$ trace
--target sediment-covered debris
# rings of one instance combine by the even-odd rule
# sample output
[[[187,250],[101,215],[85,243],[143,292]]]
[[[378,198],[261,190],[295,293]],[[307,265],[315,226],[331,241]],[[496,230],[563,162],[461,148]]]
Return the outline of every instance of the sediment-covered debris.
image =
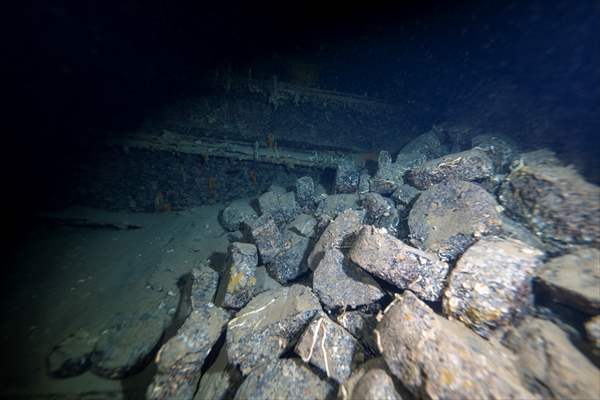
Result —
[[[244,375],[248,374],[252,369],[263,363],[271,363],[294,345],[308,323],[316,313],[322,310],[317,298],[308,287],[300,285],[291,285],[293,286],[265,292],[258,295],[230,321],[227,327],[226,343],[229,362],[234,365],[239,366]]]
[[[234,242],[229,245],[226,263],[226,272],[221,284],[217,301],[225,307],[230,308],[240,308],[247,304],[254,295],[256,287],[256,269],[258,262],[257,248],[254,244]]]
[[[156,400],[179,399],[192,399],[199,379],[202,366],[211,349],[221,335],[227,322],[231,318],[227,312],[211,303],[207,303],[193,311],[178,330],[176,335],[167,341],[161,348],[156,357],[157,373],[147,390],[147,398]]]
[[[333,321],[324,313],[319,313],[312,320],[300,338],[295,348],[295,352],[300,356],[305,363],[310,363],[325,373],[327,377],[332,379],[339,383],[343,383],[349,377],[354,366],[364,361],[365,357],[364,350],[360,344],[350,333]]]
[[[492,195],[476,184],[469,182],[455,180],[438,184],[421,193],[410,212],[408,220],[412,242],[421,248],[432,252],[449,261],[455,259],[480,237],[500,233],[502,223],[498,204]]]
[[[239,400],[254,399],[261,400],[284,399],[308,399],[323,400],[331,398],[334,392],[333,385],[327,381],[322,379],[307,366],[297,359],[281,359],[271,363],[265,364],[253,370],[246,378],[239,388],[233,400]]]
[[[294,192],[279,193],[273,191],[262,194],[258,199],[258,202],[261,214],[270,214],[278,226],[282,226],[292,221],[301,211],[296,201]]]
[[[492,161],[483,150],[477,149],[473,149],[462,152],[446,155],[446,156],[428,161],[407,172],[406,176],[409,183],[419,189],[423,190],[427,189],[436,184],[450,180],[476,181],[485,179],[491,177],[494,173],[494,165]]]
[[[377,328],[377,334],[381,351],[390,370],[414,396],[426,398],[466,398],[471,399],[500,398],[526,399],[535,397],[521,385],[520,377],[516,371],[515,356],[501,346],[483,339],[457,321],[450,321],[438,315],[434,311],[411,292],[407,291],[396,299],[386,312]]]
[[[348,246],[358,232],[362,225],[365,213],[364,211],[347,210],[338,215],[327,227],[321,235],[319,239],[314,246],[308,258],[308,267],[315,270],[328,249],[335,248],[341,249]]]
[[[266,266],[271,277],[283,284],[295,279],[307,271],[308,267],[306,261],[309,249],[310,239],[301,235],[295,233],[287,229],[283,236],[283,241],[278,253],[274,257]]]
[[[338,393],[338,398],[349,400],[378,400],[382,399],[389,400],[402,400],[402,396],[398,393],[395,383],[383,358],[379,357],[367,361],[354,371],[349,379],[344,382],[339,388]]]
[[[445,314],[458,319],[484,337],[488,337],[495,328],[510,326],[517,318],[522,317],[533,304],[532,287],[532,280],[541,263],[542,252],[517,241],[495,237],[482,239],[473,245],[460,257],[450,275],[448,284],[443,297],[443,307]]]
[[[384,230],[369,226],[363,226],[349,253],[350,259],[362,268],[375,276],[388,282],[403,290],[409,289],[423,299],[429,301],[434,301],[438,300],[442,292],[448,271],[448,265],[433,255],[407,245]]]
[[[55,346],[53,348],[47,358],[48,373],[51,377],[58,378],[66,378],[78,375],[88,370],[91,364],[91,357],[97,338],[97,337],[84,329],[80,329],[70,335]]]
[[[535,318],[527,320],[505,338],[505,342],[518,356],[518,371],[529,389],[545,398],[588,399],[598,398],[600,392],[600,370],[593,365],[570,341],[566,333],[556,325],[548,321]]]
[[[581,248],[573,253],[554,258],[548,261],[539,272],[538,279],[541,289],[548,293],[554,301],[568,305],[588,314],[595,315],[600,313],[600,250],[593,248]]]
[[[552,244],[565,251],[577,245],[600,245],[600,187],[587,182],[572,168],[536,164],[532,165],[521,165],[513,170],[501,187],[499,198],[503,206],[513,215],[524,222],[543,240]]]
[[[231,232],[239,230],[241,223],[252,220],[258,217],[255,211],[247,201],[243,200],[234,201],[223,209],[220,214],[220,221],[222,225],[226,230]]]
[[[313,275],[313,289],[321,301],[327,308],[331,309],[342,307],[356,308],[358,306],[370,304],[377,301],[382,298],[384,294],[379,285],[369,274],[345,258],[343,253],[339,249],[333,248],[329,248],[319,263]]]
[[[280,249],[283,243],[283,238],[279,228],[270,214],[264,214],[254,220],[246,222],[242,224],[242,230],[247,240],[255,244],[257,248],[261,263],[265,264],[271,262]]]
[[[206,265],[204,265],[197,268],[193,268],[191,273],[192,277],[192,286],[190,299],[192,310],[197,309],[204,304],[213,302],[218,288],[219,274],[214,270]]]

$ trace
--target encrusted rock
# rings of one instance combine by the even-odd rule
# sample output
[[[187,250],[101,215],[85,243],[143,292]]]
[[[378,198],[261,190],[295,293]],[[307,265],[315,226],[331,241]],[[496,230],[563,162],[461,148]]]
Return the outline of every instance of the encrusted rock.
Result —
[[[547,149],[541,149],[527,152],[521,154],[519,158],[512,163],[517,167],[520,165],[527,166],[564,166],[560,159],[559,159],[554,151]]]
[[[201,377],[196,394],[194,396],[194,400],[228,400],[232,398],[237,390],[242,381],[242,377],[240,372],[228,362],[226,348],[223,346],[216,359],[210,367]]]
[[[444,293],[443,308],[446,314],[460,320],[484,337],[488,337],[493,329],[506,327],[525,314],[532,305],[533,301],[531,282],[536,271],[541,265],[542,252],[517,241],[493,237],[480,240],[468,249],[460,258],[451,273],[447,287]]]
[[[447,147],[442,144],[441,138],[442,134],[438,129],[434,128],[428,132],[420,135],[413,139],[404,146],[398,156],[396,162],[397,162],[401,159],[409,159],[408,155],[418,156],[424,159],[431,159],[439,157],[447,153],[448,151]]]
[[[436,159],[428,161],[421,165],[409,171],[406,175],[409,182],[418,189],[427,189],[436,184],[453,179],[458,179],[466,181],[472,181],[481,180],[491,177],[494,173],[494,166],[492,161],[483,150],[475,149],[466,151],[452,154]]]
[[[359,209],[359,195],[354,193],[352,194],[337,194],[328,196],[322,199],[319,203],[316,211],[314,212],[316,217],[326,215],[333,219],[339,215],[342,212],[349,209]]]
[[[372,306],[367,309],[362,309],[345,311],[336,318],[337,323],[339,324],[351,333],[363,346],[370,354],[378,354],[379,352],[374,334],[377,322],[377,314],[380,310],[380,305],[375,307]]]
[[[207,303],[192,312],[174,336],[162,346],[156,357],[157,373],[147,391],[147,399],[191,399],[195,391],[203,364],[213,346],[221,335],[225,325],[230,318],[228,313],[211,303]]]
[[[309,215],[305,214],[300,214],[289,224],[287,228],[293,232],[302,236],[309,238],[313,238],[316,234],[316,230],[317,222],[315,218]]]
[[[308,176],[300,177],[296,182],[296,200],[299,206],[304,210],[308,211],[313,209],[316,205],[315,186],[312,177]]]
[[[259,207],[260,207],[261,214],[270,214],[278,226],[284,225],[292,221],[301,211],[296,201],[294,192],[281,193],[273,192],[266,192],[258,198]]]
[[[360,197],[370,192],[370,179],[371,179],[368,173],[361,173],[359,179],[358,189],[358,193],[359,197]]]
[[[295,359],[282,359],[260,366],[253,370],[244,381],[239,388],[235,396],[234,400],[241,400],[252,399],[261,400],[284,399],[305,399],[324,400],[332,397],[334,390],[333,386],[328,382],[322,379],[299,360]]]
[[[255,211],[246,200],[237,200],[234,201],[223,209],[220,215],[220,221],[223,227],[228,231],[236,231],[240,228],[240,224],[246,221],[250,221],[258,217]]]
[[[350,400],[402,400],[402,396],[398,393],[393,379],[382,357],[369,360],[360,366],[357,370],[353,372],[350,378],[340,386],[338,393],[338,398]]]
[[[525,166],[523,165],[513,170],[500,189],[500,201],[511,214],[524,221],[542,240],[552,243],[566,251],[576,245],[590,244],[595,245],[600,244],[600,187],[587,182],[572,168],[537,165]]]
[[[280,230],[272,217],[268,214],[263,214],[258,218],[248,223],[242,224],[242,229],[247,239],[256,245],[260,258],[261,263],[265,264],[271,262],[283,244],[283,238]]]
[[[264,363],[271,363],[293,346],[298,338],[314,315],[321,310],[319,301],[309,288],[301,285],[293,285],[293,286],[265,292],[258,295],[229,322],[227,331],[226,340],[228,359],[231,364],[238,366],[244,375],[248,374],[254,367]]]
[[[308,270],[306,259],[308,255],[310,240],[306,237],[297,234],[287,229],[284,235],[283,243],[278,253],[266,267],[271,277],[283,284],[297,278]]]
[[[283,286],[271,277],[268,273],[265,266],[258,266],[256,269],[256,276],[257,282],[256,286],[255,295],[262,293],[269,290],[275,289],[279,289]]]
[[[370,191],[376,193],[387,195],[393,193],[397,186],[403,183],[402,178],[402,173],[400,173],[393,163],[389,152],[385,151],[380,151],[378,159],[378,169],[374,177],[370,179]]]
[[[419,247],[435,253],[445,260],[449,261],[455,259],[480,237],[499,233],[501,229],[501,224],[500,208],[492,195],[476,184],[462,181],[451,181],[438,184],[421,193],[410,212],[408,220],[412,241]]]
[[[337,167],[335,181],[335,193],[354,193],[357,191],[360,174],[360,172],[354,163],[350,160],[346,160],[339,163]]]
[[[502,230],[499,236],[512,239],[518,240],[528,245],[529,246],[545,252],[551,252],[552,248],[541,241],[541,239],[523,225],[503,214],[501,214]]]
[[[410,185],[406,184],[401,184],[403,185],[399,185],[392,195],[392,199],[399,205],[406,206],[404,207],[410,206],[419,195],[422,192]]]
[[[349,377],[355,365],[364,361],[365,356],[363,348],[357,340],[346,330],[334,322],[325,313],[321,313],[315,316],[298,341],[295,350],[296,354],[300,356],[304,362],[309,363],[315,366],[325,373],[327,377],[332,379],[339,383],[343,383]]]
[[[370,304],[381,299],[384,295],[380,287],[372,277],[361,269],[344,258],[343,252],[335,248],[329,248],[315,270],[313,277],[313,289],[323,304],[327,307],[331,309],[338,307],[347,307],[354,308],[361,305]]]
[[[361,230],[349,253],[351,260],[362,268],[379,278],[394,285],[399,288],[411,290],[424,300],[435,301],[441,296],[449,266],[432,255],[407,245],[384,230],[365,225]]]
[[[159,346],[167,321],[161,318],[145,314],[141,316],[128,318],[118,317],[108,329],[102,332],[97,341],[91,359],[91,371],[98,376],[111,379],[120,379],[141,371],[152,359]]]
[[[544,320],[531,318],[523,322],[520,327],[505,338],[505,342],[518,356],[518,366],[517,371],[521,374],[529,389],[545,398],[578,399],[596,399],[600,393],[600,371],[584,356],[571,343],[566,333],[553,323]]]
[[[219,290],[217,303],[229,308],[240,308],[247,304],[255,293],[256,283],[256,269],[258,262],[257,248],[252,244],[235,242],[229,245],[226,263],[226,272]]]
[[[396,299],[385,314],[377,329],[381,351],[390,370],[414,396],[421,398],[442,399],[528,399],[534,396],[521,386],[520,379],[516,372],[515,356],[503,348],[478,336],[459,322],[448,320],[438,315],[434,311],[411,292],[407,291]]]
[[[600,313],[600,251],[593,248],[582,248],[574,253],[555,258],[547,262],[539,272],[538,278],[541,288],[546,290],[554,301],[572,306],[586,313],[593,315]]]
[[[392,201],[383,197],[377,193],[369,193],[364,195],[361,201],[362,206],[366,209],[365,223],[380,228],[384,228],[392,234],[396,235],[399,222],[399,214]]]
[[[206,303],[213,302],[218,288],[219,277],[219,273],[204,264],[202,267],[192,269],[192,279],[191,302],[192,309],[197,309],[202,305]]]
[[[513,141],[506,137],[501,135],[495,135],[484,134],[474,136],[471,140],[472,147],[482,149],[493,162],[496,173],[505,173],[510,165],[519,155],[519,151],[517,146]]]
[[[84,329],[80,329],[70,335],[54,347],[48,356],[47,360],[48,374],[55,378],[65,378],[78,375],[86,371],[91,366],[91,357],[97,338]]]

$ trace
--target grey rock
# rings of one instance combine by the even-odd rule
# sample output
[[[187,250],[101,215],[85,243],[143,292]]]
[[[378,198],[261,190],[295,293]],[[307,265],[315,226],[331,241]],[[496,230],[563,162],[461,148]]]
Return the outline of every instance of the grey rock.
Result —
[[[227,258],[225,274],[222,280],[217,297],[217,303],[227,308],[240,308],[246,305],[255,294],[256,284],[256,269],[258,262],[257,248],[252,244],[235,242],[229,245]]]
[[[320,236],[308,258],[308,267],[315,270],[327,250],[333,248],[341,248],[345,246],[349,246],[361,227],[365,215],[364,211],[347,210],[341,213],[335,220],[331,222]]]
[[[377,328],[381,351],[390,370],[414,396],[420,398],[443,399],[463,398],[468,399],[527,399],[535,397],[522,386],[516,371],[515,356],[498,344],[485,340],[471,331],[459,322],[448,320],[438,315],[411,292],[407,291],[396,299],[388,308]]]
[[[398,392],[394,381],[383,359],[381,358],[376,358],[367,361],[358,368],[344,384],[340,386],[338,397],[350,400],[401,400],[402,396]]]
[[[596,316],[588,320],[584,325],[586,333],[587,338],[593,347],[596,352],[600,352],[600,315],[596,315]]]
[[[284,235],[283,242],[279,252],[270,263],[266,265],[267,270],[271,277],[280,283],[284,284],[297,278],[308,270],[306,259],[309,251],[310,239],[287,230]]]
[[[317,220],[313,217],[307,214],[300,214],[289,224],[287,228],[293,232],[302,236],[309,238],[313,238],[316,234]]]
[[[444,313],[449,316],[458,319],[484,337],[489,337],[492,331],[498,328],[506,328],[525,315],[533,305],[532,280],[542,263],[542,252],[517,241],[491,237],[482,239],[473,245],[461,256],[449,277],[447,288],[444,293],[443,304]]]
[[[245,239],[243,232],[242,232],[239,230],[235,231],[234,231],[227,234],[227,240],[230,242],[243,242]]]
[[[262,293],[266,291],[275,289],[279,289],[283,286],[281,284],[269,276],[265,266],[258,266],[256,269],[256,276],[257,282],[256,286],[255,295]]]
[[[226,340],[228,359],[231,364],[238,366],[244,375],[248,374],[252,369],[264,363],[271,363],[294,345],[308,323],[317,312],[322,311],[318,300],[309,288],[301,285],[291,285],[293,286],[265,292],[258,295],[229,322],[227,331]]]
[[[428,161],[417,167],[407,172],[406,176],[409,183],[419,189],[423,190],[427,189],[436,184],[453,179],[458,179],[466,181],[476,181],[491,177],[494,173],[494,166],[492,161],[483,150],[475,149],[466,151],[452,154],[443,157]]]
[[[374,333],[377,323],[377,314],[380,310],[380,306],[363,309],[345,311],[336,318],[337,323],[343,327],[357,339],[369,353],[378,355],[379,351],[376,344],[376,340]]]
[[[215,361],[205,373],[201,377],[196,394],[194,396],[194,400],[227,400],[232,398],[237,390],[242,381],[242,375],[235,367],[228,363],[226,349],[223,345]]]
[[[211,303],[206,303],[193,311],[178,330],[176,335],[167,341],[161,348],[156,357],[157,372],[152,382],[147,389],[147,399],[191,399],[195,391],[203,364],[215,343],[221,335],[226,324],[230,317],[228,313]]]
[[[361,201],[362,206],[365,208],[366,212],[364,223],[380,228],[384,228],[393,235],[396,235],[398,231],[399,217],[398,211],[394,206],[393,202],[383,197],[377,193],[369,193],[364,195]]]
[[[339,163],[336,170],[335,183],[335,193],[354,193],[357,191],[360,174],[360,172],[354,163],[350,160],[346,160]]]
[[[377,277],[386,281],[403,290],[409,289],[423,299],[429,301],[436,301],[440,296],[443,289],[448,271],[448,265],[433,255],[407,245],[384,230],[365,225],[361,230],[349,253],[350,259],[362,268]]]
[[[407,155],[417,155],[426,159],[431,159],[439,157],[447,153],[448,151],[447,147],[442,144],[441,138],[442,134],[435,128],[428,132],[417,136],[406,144],[398,155],[396,162],[403,158],[408,159]]]
[[[298,204],[302,209],[307,211],[312,210],[316,206],[316,202],[315,187],[312,177],[308,176],[300,177],[296,182],[296,200]]]
[[[554,245],[566,251],[577,245],[600,245],[600,187],[587,182],[571,168],[536,165],[528,166],[522,165],[513,170],[501,187],[499,198],[502,204],[515,218],[525,222],[541,239]]]
[[[368,274],[361,269],[344,258],[343,252],[335,248],[329,248],[315,270],[313,277],[313,289],[321,301],[327,308],[332,309],[339,307],[347,307],[354,308],[358,306],[370,304],[377,301],[382,298],[384,294],[377,282]]]
[[[242,230],[247,240],[255,244],[257,248],[261,263],[265,264],[271,262],[283,244],[283,236],[274,219],[268,214],[264,214],[249,223],[242,224]]]
[[[341,384],[350,377],[353,368],[364,361],[365,357],[364,350],[358,341],[348,332],[329,318],[325,313],[321,313],[315,316],[300,338],[295,348],[295,352],[300,356],[305,363],[310,363],[325,373],[327,377],[332,379]]]
[[[51,377],[58,378],[66,378],[78,375],[88,370],[91,365],[91,357],[97,338],[84,329],[80,329],[75,332],[63,340],[53,348],[47,358],[48,373]]]
[[[226,230],[231,232],[236,231],[240,228],[240,224],[243,222],[252,220],[258,217],[255,211],[246,200],[236,200],[222,210],[219,217],[221,224]]]
[[[339,194],[327,196],[320,201],[315,212],[315,217],[324,216],[328,216],[332,219],[338,216],[342,212],[349,209],[359,209],[359,196],[354,193],[352,194]]]
[[[384,195],[389,195],[393,193],[397,186],[403,183],[402,177],[403,173],[393,164],[389,152],[385,151],[380,151],[378,159],[378,169],[374,177],[370,179],[370,191]]]
[[[518,167],[519,165],[528,166],[564,166],[561,160],[559,159],[554,151],[547,149],[540,149],[533,151],[522,153],[518,159],[513,162],[513,166]]]
[[[191,302],[192,309],[197,309],[204,304],[213,302],[218,288],[219,276],[218,272],[207,266],[205,265],[198,268],[192,268],[192,279]]]
[[[145,314],[141,316],[123,317],[115,318],[115,322],[98,337],[91,359],[91,371],[98,376],[110,379],[121,379],[141,371],[152,359],[159,346],[167,321],[163,318]]]
[[[584,356],[573,345],[568,338],[567,334],[551,322],[539,319],[532,318],[523,322],[520,327],[505,337],[505,342],[518,356],[518,370],[531,391],[540,395],[544,398],[587,399],[597,398],[600,393],[600,371]]]
[[[368,173],[361,173],[359,178],[358,189],[358,193],[359,197],[360,197],[370,192],[370,180],[371,178]]]
[[[582,248],[573,253],[554,258],[547,262],[538,273],[538,279],[541,289],[546,291],[554,301],[568,305],[588,314],[593,315],[600,313],[600,250],[593,248]]]
[[[514,160],[518,158],[520,153],[517,145],[510,139],[502,135],[495,135],[483,134],[472,137],[471,144],[473,148],[478,148],[485,152],[493,162],[496,173],[503,173],[507,172],[508,168]]]
[[[521,241],[529,246],[545,252],[552,252],[552,248],[541,241],[542,240],[524,226],[518,222],[513,220],[504,214],[501,214],[502,230],[499,234],[501,237],[513,239]]]
[[[410,212],[408,221],[412,242],[421,248],[433,252],[446,261],[454,260],[465,251],[467,247],[483,236],[497,234],[501,231],[501,223],[500,208],[493,196],[477,185],[469,182],[459,181],[452,181],[438,184],[421,193]]]
[[[328,382],[322,379],[309,368],[296,359],[281,359],[269,364],[263,365],[253,370],[244,381],[239,388],[234,399],[239,400],[254,399],[259,400],[286,399],[293,400],[297,399],[324,400],[332,397],[334,390],[333,386]]]
[[[414,201],[420,195],[421,191],[410,185],[406,184],[403,184],[398,186],[392,195],[392,199],[397,203],[395,204],[401,205],[406,207],[411,205]]]
[[[301,211],[296,202],[294,192],[281,193],[271,192],[266,192],[258,198],[259,207],[262,214],[270,214],[278,226],[284,225],[292,221]]]

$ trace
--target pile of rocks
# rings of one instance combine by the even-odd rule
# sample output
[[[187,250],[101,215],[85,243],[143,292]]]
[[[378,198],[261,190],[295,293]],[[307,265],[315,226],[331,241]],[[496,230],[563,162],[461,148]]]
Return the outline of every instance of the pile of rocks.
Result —
[[[209,296],[196,295],[192,312],[177,334],[162,346],[156,358],[158,372],[148,391],[149,399],[192,398],[195,387],[197,399],[295,398],[322,399],[338,396],[344,399],[459,398],[517,398],[558,397],[595,398],[600,392],[600,376],[592,354],[584,355],[570,341],[573,331],[581,333],[578,339],[597,351],[600,340],[600,251],[594,248],[600,244],[600,189],[584,181],[571,169],[522,153],[502,137],[480,136],[473,139],[474,148],[449,154],[432,132],[410,143],[393,161],[388,152],[381,152],[374,177],[349,162],[338,167],[333,195],[317,195],[311,177],[300,178],[293,191],[268,191],[253,202],[237,201],[227,206],[220,215],[224,227],[233,233],[223,274],[218,278],[196,273]],[[538,297],[571,309],[585,322],[566,332],[555,314],[543,320],[537,310]],[[204,365],[209,353],[219,354],[211,366]],[[272,281],[268,289],[264,284],[264,270]],[[224,335],[222,347],[215,343]]]

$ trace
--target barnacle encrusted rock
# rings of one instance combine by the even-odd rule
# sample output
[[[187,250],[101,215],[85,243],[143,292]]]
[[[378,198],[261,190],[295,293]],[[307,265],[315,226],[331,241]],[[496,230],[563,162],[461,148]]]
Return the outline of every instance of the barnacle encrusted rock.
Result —
[[[446,399],[462,398],[467,399],[527,399],[535,397],[524,388],[516,371],[515,356],[498,344],[486,340],[477,335],[457,321],[451,321],[437,314],[411,292],[407,291],[396,299],[384,315],[376,330],[381,350],[389,369],[415,397],[419,398]]]
[[[600,245],[600,187],[587,182],[572,168],[539,164],[529,165],[522,165],[513,170],[501,187],[499,198],[502,204],[511,214],[525,222],[542,240],[553,244],[566,251],[577,245]]]
[[[309,251],[310,239],[295,233],[287,229],[283,236],[283,241],[278,253],[274,257],[266,266],[267,270],[272,278],[283,284],[297,278],[308,270],[306,259]]]
[[[260,364],[272,362],[293,346],[312,317],[321,310],[320,302],[308,287],[300,285],[294,285],[276,290],[270,290],[258,295],[229,322],[227,329],[226,342],[228,358],[230,363],[239,367],[244,375]]]
[[[410,212],[408,220],[412,242],[422,249],[428,250],[436,254],[441,258],[448,261],[455,259],[480,237],[500,233],[502,223],[498,204],[492,195],[476,184],[463,181],[450,181],[435,185],[429,189],[421,193]]]
[[[449,281],[443,297],[443,307],[445,314],[460,320],[486,338],[495,328],[507,326],[526,313],[533,302],[531,283],[536,271],[541,265],[542,252],[518,241],[491,237],[482,239],[469,248],[461,257],[449,277]]]
[[[401,289],[411,290],[421,298],[428,301],[435,301],[441,296],[449,266],[444,262],[439,260],[436,256],[407,245],[391,235],[384,229],[380,229],[370,226],[364,226],[358,235],[349,253],[350,259],[362,268],[375,276],[388,282]]]
[[[436,159],[428,161],[421,165],[408,171],[406,175],[408,181],[417,188],[422,190],[427,189],[435,184],[447,181],[451,179],[458,179],[466,181],[473,181],[482,180],[491,177],[494,173],[494,165],[492,161],[483,150],[477,149],[473,149],[466,151],[452,154]]]

